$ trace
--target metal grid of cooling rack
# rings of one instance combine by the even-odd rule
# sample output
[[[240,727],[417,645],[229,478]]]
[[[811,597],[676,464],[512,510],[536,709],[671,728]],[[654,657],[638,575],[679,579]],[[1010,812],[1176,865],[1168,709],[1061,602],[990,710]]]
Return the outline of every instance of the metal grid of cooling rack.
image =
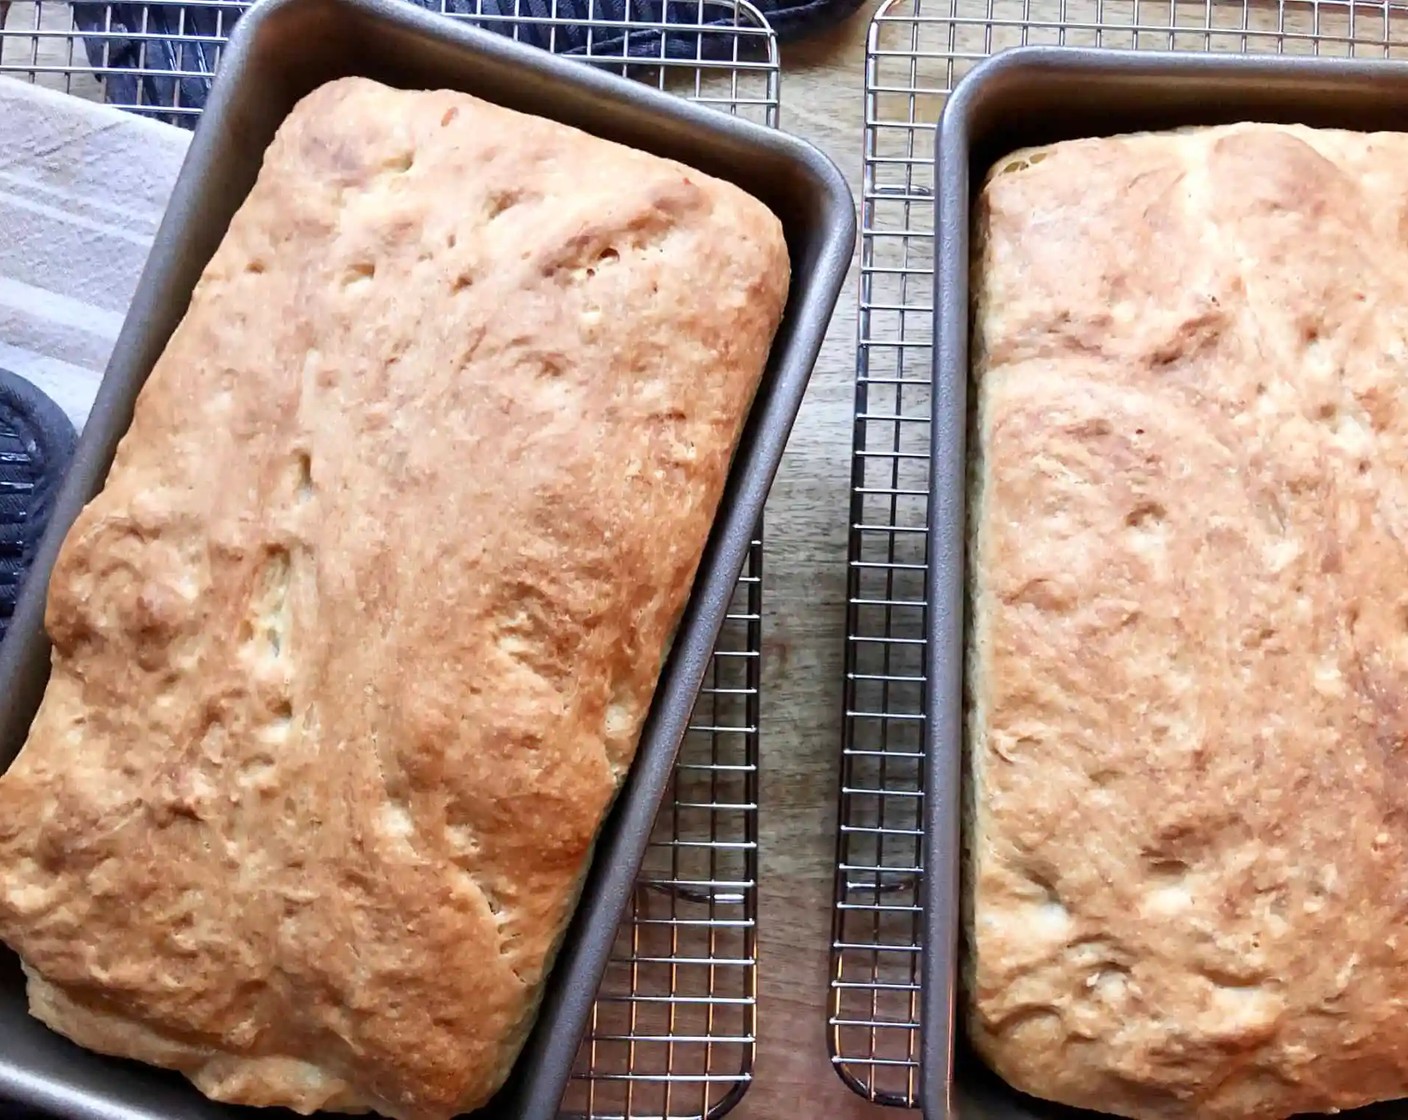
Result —
[[[719,1118],[741,1098],[751,1080],[756,1036],[756,927],[758,748],[763,551],[759,526],[721,634],[628,912],[623,921],[562,1108],[563,1115],[593,1119]],[[230,26],[247,4],[227,0],[69,5],[55,0],[0,0],[0,73],[178,124],[192,124]],[[585,21],[557,19],[557,0],[534,7],[551,15],[529,15],[524,0],[506,0],[491,12],[485,0],[438,0],[441,11],[550,47],[569,35],[583,43],[580,59],[772,127],[778,124],[779,59],[775,35],[749,0],[653,0],[654,23],[625,0],[625,22],[597,19],[590,3]],[[694,47],[694,58],[665,57],[666,40],[657,34],[658,57],[626,57],[627,44],[616,32],[662,32],[668,23],[674,56],[682,39]]]
[[[564,1103],[566,1114],[587,1117],[720,1117],[742,1097],[751,1078],[756,1032],[756,922],[758,758],[763,545],[755,540],[714,655],[627,917],[623,921]]]
[[[191,126],[198,117],[227,37],[250,0],[0,0],[0,74],[25,79],[179,125]],[[609,18],[603,0],[583,0],[586,12],[577,19],[559,15],[559,0],[411,0],[417,4],[551,50],[573,54],[585,63],[624,73],[725,111],[775,126],[778,112],[779,59],[775,34],[750,0],[618,0]],[[650,54],[627,53],[632,46],[646,46]]]
[[[869,27],[864,78],[864,175],[849,569],[844,729],[828,1036],[834,1067],[851,1089],[879,1103],[914,1107],[919,1083],[920,888],[922,879],[924,603],[929,474],[933,253],[933,130],[947,92],[978,61],[1010,46],[1043,44],[1116,48],[1408,58],[1408,4],[1349,0],[884,0]]]

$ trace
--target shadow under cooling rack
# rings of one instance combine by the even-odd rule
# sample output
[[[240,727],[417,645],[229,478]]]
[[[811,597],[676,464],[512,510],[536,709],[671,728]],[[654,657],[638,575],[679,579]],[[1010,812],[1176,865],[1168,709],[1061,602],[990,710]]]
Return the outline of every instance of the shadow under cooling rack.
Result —
[[[1239,0],[884,0],[869,25],[863,89],[865,115],[857,374],[850,516],[845,697],[828,1031],[833,1067],[852,1090],[879,1103],[914,1107],[919,1089],[919,1032],[925,724],[922,707],[933,309],[933,131],[946,95],[974,63],[1011,46],[1044,44],[1114,48],[1371,57],[1408,57],[1408,7],[1397,4],[1320,0],[1257,3]]]

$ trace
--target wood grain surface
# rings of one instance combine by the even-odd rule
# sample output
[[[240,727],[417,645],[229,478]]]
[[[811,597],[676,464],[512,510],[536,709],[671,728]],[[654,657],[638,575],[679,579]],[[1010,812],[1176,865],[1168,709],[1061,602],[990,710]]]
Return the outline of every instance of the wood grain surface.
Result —
[[[852,267],[768,506],[765,575],[764,683],[761,752],[759,951],[759,1044],[755,1082],[732,1115],[740,1120],[766,1120],[810,1116],[847,1120],[894,1115],[894,1111],[866,1103],[844,1086],[832,1070],[825,1041],[841,719],[846,587],[846,546],[854,398],[857,283]],[[782,127],[815,143],[843,170],[859,198],[863,123],[863,67],[866,30],[873,3],[826,36],[783,49]]]

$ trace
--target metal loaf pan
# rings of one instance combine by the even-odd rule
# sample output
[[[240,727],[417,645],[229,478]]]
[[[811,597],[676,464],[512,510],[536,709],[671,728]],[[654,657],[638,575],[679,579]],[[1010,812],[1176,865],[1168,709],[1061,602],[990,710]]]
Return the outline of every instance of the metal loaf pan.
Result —
[[[921,1103],[928,1120],[957,1116],[1002,1120],[1072,1120],[1087,1113],[1027,1097],[1006,1085],[973,1053],[964,1035],[960,1005],[960,865],[962,846],[960,783],[964,772],[963,699],[965,604],[965,499],[970,327],[969,250],[971,204],[989,168],[1020,147],[1094,136],[1251,120],[1359,130],[1402,130],[1408,117],[1408,64],[1375,61],[1031,47],[1008,50],[978,65],[960,82],[944,107],[937,136],[934,384],[928,589],[927,741],[925,883],[921,1018]],[[1360,1110],[1365,1116],[1408,1116],[1404,1101]]]
[[[191,146],[46,535],[0,654],[0,765],[8,764],[22,743],[47,681],[50,649],[41,625],[47,581],[64,534],[85,502],[100,490],[140,389],[187,306],[191,290],[257,175],[266,146],[299,97],[331,79],[358,74],[407,88],[454,88],[682,162],[739,185],[770,206],[784,224],[793,267],[792,288],[765,377],[748,420],[693,590],[658,687],[632,770],[600,837],[581,901],[555,964],[535,1029],[506,1087],[486,1113],[530,1120],[555,1116],[683,734],[853,252],[855,231],[854,202],[844,178],[822,154],[794,138],[392,0],[263,0],[241,20],[227,49],[219,78]],[[210,1120],[271,1115],[209,1103],[183,1079],[139,1064],[109,1060],[76,1048],[30,1019],[16,957],[0,947],[0,1098],[82,1120]]]

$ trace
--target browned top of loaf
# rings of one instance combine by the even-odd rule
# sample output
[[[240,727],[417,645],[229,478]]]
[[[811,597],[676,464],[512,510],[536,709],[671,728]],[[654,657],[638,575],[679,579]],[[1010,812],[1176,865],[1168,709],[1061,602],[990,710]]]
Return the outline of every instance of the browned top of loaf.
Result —
[[[1019,159],[985,186],[977,223],[979,465],[975,477],[971,732],[976,792],[971,823],[971,1022],[977,1046],[1010,1082],[1040,1096],[1140,1118],[1263,1120],[1408,1095],[1408,194],[1408,137],[1249,126],[1063,144]]]
[[[481,1103],[514,1060],[603,814],[634,751],[665,648],[686,599],[788,289],[788,263],[778,220],[742,191],[675,164],[450,92],[403,92],[348,79],[317,89],[289,117],[142,395],[107,485],[71,530],[51,582],[47,622],[55,647],[53,676],[25,750],[0,782],[0,934],[29,964],[34,1011],[85,1046],[177,1067],[214,1098],[303,1109],[373,1107],[395,1117],[440,1118]]]

